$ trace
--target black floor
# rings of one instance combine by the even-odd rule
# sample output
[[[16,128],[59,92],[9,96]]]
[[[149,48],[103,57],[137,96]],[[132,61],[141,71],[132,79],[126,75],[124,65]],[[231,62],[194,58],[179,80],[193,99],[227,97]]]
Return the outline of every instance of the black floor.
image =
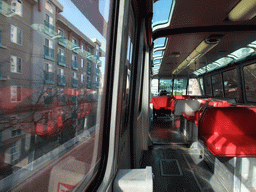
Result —
[[[164,191],[173,192],[177,192],[218,191],[225,191],[213,174],[204,162],[205,161],[200,161],[195,163],[191,157],[191,148],[190,144],[185,142],[183,135],[179,132],[180,126],[179,119],[176,119],[174,124],[170,119],[166,118],[158,118],[158,121],[152,121],[151,126],[150,137],[152,144],[149,150],[145,152],[143,158],[142,167],[152,166],[154,177],[154,181],[153,185],[154,189],[154,192],[166,192]]]

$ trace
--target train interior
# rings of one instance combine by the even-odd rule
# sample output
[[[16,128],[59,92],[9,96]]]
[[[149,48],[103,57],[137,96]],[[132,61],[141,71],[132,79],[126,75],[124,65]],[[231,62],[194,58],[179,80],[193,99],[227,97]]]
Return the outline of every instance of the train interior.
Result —
[[[255,191],[255,185],[255,144],[254,128],[255,108],[253,96],[255,77],[254,67],[255,59],[255,31],[253,30],[256,20],[254,16],[255,5],[251,6],[252,1],[187,1],[183,0],[161,1],[153,2],[152,32],[148,29],[153,38],[153,42],[151,46],[150,65],[145,60],[144,73],[144,83],[141,79],[142,91],[142,100],[138,101],[139,109],[135,107],[133,137],[130,141],[133,142],[133,152],[135,159],[130,160],[134,168],[151,166],[153,171],[153,191]],[[120,146],[126,146],[125,133],[121,137]],[[150,106],[148,113],[145,108],[150,100]],[[150,124],[144,121],[149,114]],[[150,85],[151,92],[146,92]],[[150,69],[150,77],[146,75]],[[147,85],[148,77],[151,83]]]
[[[0,108],[0,191],[107,191],[111,192],[132,191],[180,192],[197,191],[224,191],[245,192],[256,191],[256,38],[256,0],[118,0],[86,1],[70,0],[0,0],[0,52],[1,56],[0,93],[1,97]]]

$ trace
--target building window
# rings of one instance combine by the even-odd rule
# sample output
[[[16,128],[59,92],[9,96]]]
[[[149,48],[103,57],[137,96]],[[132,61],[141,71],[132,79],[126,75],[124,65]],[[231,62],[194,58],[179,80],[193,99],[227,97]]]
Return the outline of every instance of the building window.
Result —
[[[45,4],[45,6],[46,10],[47,10],[52,13],[53,13],[53,7],[51,3],[52,2],[47,1]]]
[[[50,40],[46,38],[45,39],[45,46],[50,48],[53,49],[53,42]]]
[[[81,68],[84,68],[85,62],[84,64],[84,59],[81,59]]]
[[[11,59],[11,72],[16,73],[21,73],[21,71],[22,59],[16,56],[13,56],[12,54]]]
[[[46,18],[46,20],[49,24],[54,25],[53,18],[47,14],[46,15],[45,20]]]
[[[11,160],[13,164],[14,162],[14,161],[18,160],[20,156],[19,146],[17,142],[13,142],[11,149]]]
[[[11,135],[13,137],[21,135],[21,129],[14,129],[16,130],[12,130]]]
[[[81,81],[83,84],[84,80],[84,74],[81,74]]]
[[[77,79],[77,73],[75,72],[72,73],[74,79]]]
[[[49,72],[53,72],[53,65],[48,63],[46,63],[45,66],[45,71]]]
[[[91,53],[91,50],[88,46],[87,51],[87,52]]]
[[[19,102],[22,100],[21,89],[23,89],[19,86],[10,86],[10,94],[11,102]]]
[[[85,45],[81,44],[81,52],[85,51],[84,50],[84,46]]]
[[[77,61],[77,56],[76,55],[72,55],[72,59],[73,61]]]
[[[22,45],[22,30],[15,26],[11,25],[11,42],[16,43]]]
[[[64,50],[60,48],[59,49],[59,55],[64,56]]]
[[[72,38],[72,43],[76,45],[77,45],[77,40],[74,38]]]
[[[22,16],[22,11],[23,7],[22,2],[21,0],[12,0],[11,3],[11,10],[15,13],[20,16]]]
[[[58,33],[61,37],[65,37],[64,32],[62,29],[58,29]]]
[[[58,74],[62,76],[64,76],[64,69],[59,68],[58,70]]]

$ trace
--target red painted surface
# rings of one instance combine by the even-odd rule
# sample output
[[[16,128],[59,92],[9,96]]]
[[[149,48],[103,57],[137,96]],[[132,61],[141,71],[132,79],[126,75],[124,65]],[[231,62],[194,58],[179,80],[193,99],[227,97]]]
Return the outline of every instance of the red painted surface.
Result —
[[[200,121],[199,132],[200,139],[203,140],[206,146],[214,155],[219,156],[233,157],[236,156],[256,156],[256,148],[251,146],[256,146],[256,108],[232,107],[227,107],[223,108],[217,107],[212,108],[207,108],[205,112],[204,112]]]

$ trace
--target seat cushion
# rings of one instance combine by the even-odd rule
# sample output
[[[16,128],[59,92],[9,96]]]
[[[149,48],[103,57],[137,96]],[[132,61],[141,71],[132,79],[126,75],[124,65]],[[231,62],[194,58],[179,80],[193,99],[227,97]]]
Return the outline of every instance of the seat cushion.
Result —
[[[235,157],[256,156],[256,135],[232,135],[230,134],[220,135],[216,133],[212,135],[201,135],[200,138],[204,143],[211,153],[216,156],[233,157]]]

